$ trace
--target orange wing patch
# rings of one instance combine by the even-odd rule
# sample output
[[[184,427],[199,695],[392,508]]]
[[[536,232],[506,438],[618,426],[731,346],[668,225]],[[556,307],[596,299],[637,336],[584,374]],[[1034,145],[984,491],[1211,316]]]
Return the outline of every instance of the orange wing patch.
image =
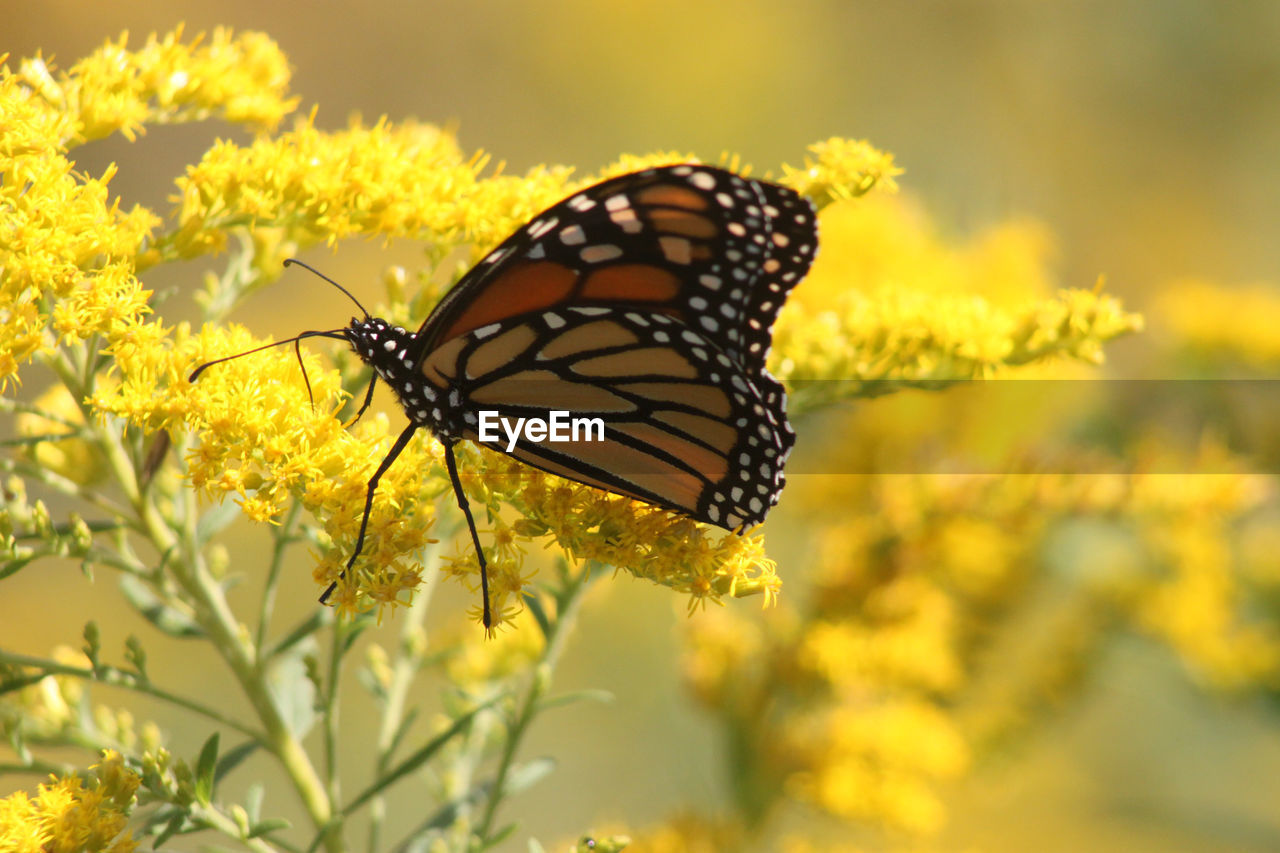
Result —
[[[542,347],[538,354],[540,358],[555,359],[597,349],[603,346],[622,346],[636,344],[639,340],[635,334],[613,321],[599,321],[571,329],[561,334]]]
[[[583,299],[665,302],[674,298],[679,290],[679,281],[675,275],[659,267],[646,264],[621,264],[596,271],[587,279],[581,295]]]
[[[465,338],[456,338],[447,342],[430,353],[428,357],[421,366],[421,371],[426,379],[438,388],[445,388],[452,384],[457,378],[456,374],[460,352],[467,342]]]
[[[723,455],[730,453],[738,437],[738,433],[736,429],[723,421],[683,412],[667,410],[660,410],[653,415],[653,419],[670,426],[686,434],[713,447]]]
[[[525,323],[511,328],[477,347],[469,356],[464,369],[469,378],[484,376],[504,367],[523,354],[536,339],[536,335],[532,327]]]
[[[549,370],[526,370],[500,378],[476,388],[469,397],[472,403],[497,407],[518,406],[548,410],[566,410],[579,413],[626,412],[636,411],[633,404],[601,387],[592,384],[567,381]]]
[[[657,232],[679,234],[690,238],[711,239],[717,235],[718,229],[713,221],[703,216],[683,210],[657,209],[646,212]]]
[[[619,383],[615,387],[620,391],[637,395],[660,404],[665,403],[681,405],[704,412],[713,417],[723,419],[728,418],[732,411],[730,400],[720,388],[708,385],[687,383],[666,383],[660,382],[635,382]]]
[[[677,352],[669,348],[655,346],[633,349],[613,354],[584,359],[573,365],[573,372],[583,377],[602,378],[654,374],[687,379],[698,378],[697,369]]]
[[[610,431],[628,436],[680,460],[696,470],[709,481],[718,482],[724,479],[728,470],[728,463],[724,456],[712,450],[693,443],[652,425],[644,423],[626,423],[615,425],[606,425],[606,439]],[[665,466],[666,464],[655,459],[652,464]]]
[[[655,498],[671,507],[695,507],[706,485],[696,475],[656,459],[647,453],[608,440],[606,431],[606,441],[569,443],[541,446],[522,442],[511,454],[518,459],[553,474],[651,503]],[[606,481],[591,476],[586,467],[568,467],[553,457],[539,451],[564,452],[577,462],[608,473],[622,482]],[[631,483],[634,488],[627,488],[626,483]]]
[[[542,310],[562,302],[569,296],[578,279],[578,273],[568,267],[547,261],[517,264],[486,284],[485,288],[465,309],[438,340],[446,341],[495,322],[524,313]]]
[[[643,188],[635,193],[635,197],[642,205],[665,206],[678,207],[693,211],[700,211],[705,210],[710,206],[704,196],[682,185],[670,183],[664,183]]]

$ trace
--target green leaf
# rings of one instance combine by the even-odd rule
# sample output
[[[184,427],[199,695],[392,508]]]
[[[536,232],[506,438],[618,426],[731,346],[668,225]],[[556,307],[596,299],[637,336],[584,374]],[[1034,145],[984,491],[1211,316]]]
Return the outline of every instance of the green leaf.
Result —
[[[324,607],[314,609],[310,616],[277,643],[264,655],[264,659],[270,659],[288,651],[298,643],[310,637],[320,629],[332,622],[333,617],[331,608]]]
[[[539,597],[533,594],[524,594],[524,601],[527,609],[534,617],[542,633],[544,640],[551,636],[551,628],[550,621]]]
[[[401,743],[418,717],[418,707],[411,707],[405,714],[400,724],[390,739],[386,754],[388,757],[394,755],[398,750]]]
[[[14,574],[36,559],[38,555],[33,553],[27,556],[7,561],[0,569],[0,580]]]
[[[244,806],[251,823],[256,824],[260,821],[261,809],[265,794],[265,786],[260,782],[255,782],[247,789],[244,800]]]
[[[235,746],[224,753],[217,763],[214,779],[215,783],[221,782],[223,778],[240,764],[261,746],[257,741],[251,740]],[[253,812],[249,812],[250,816],[256,820],[256,816]]]
[[[139,679],[144,683],[150,682],[146,669],[147,658],[145,650],[142,646],[140,640],[134,635],[130,634],[126,640],[126,650],[125,657],[134,667]]]
[[[232,501],[226,501],[213,507],[202,514],[197,524],[196,539],[199,547],[203,547],[211,538],[224,529],[240,515],[240,507]]]
[[[45,672],[38,672],[33,674],[20,677],[0,682],[0,695],[22,689],[38,683],[49,674]]]
[[[291,828],[292,823],[284,818],[269,818],[255,824],[252,828],[248,836],[250,838],[260,837],[276,831]]]
[[[298,655],[289,655],[275,659],[268,673],[268,687],[293,735],[301,740],[317,722],[315,707],[317,692],[316,685],[308,676],[306,664]]]
[[[214,789],[218,752],[219,734],[215,732],[205,743],[201,750],[197,763],[195,774],[195,796],[200,804],[206,806],[210,805]]]
[[[342,817],[347,817],[385,789],[401,778],[416,770],[428,761],[447,744],[461,733],[476,715],[497,703],[505,695],[499,695],[461,715],[450,726],[360,794],[341,810]]]
[[[186,817],[183,812],[177,812],[166,826],[156,838],[152,845],[153,849],[157,850],[161,849],[168,840],[180,832],[183,827]]]
[[[555,759],[548,757],[541,757],[511,768],[507,777],[502,796],[509,796],[520,792],[532,786],[550,774],[557,765]]]
[[[518,827],[518,823],[512,822],[504,826],[486,840],[483,849],[487,849],[496,847],[512,835]]]
[[[615,699],[614,694],[606,690],[589,688],[576,691],[571,691],[541,700],[537,706],[539,711],[549,710],[583,701],[597,702],[603,704],[611,704]]]
[[[168,635],[179,638],[197,638],[205,636],[205,630],[188,615],[162,601],[145,583],[130,575],[123,575],[120,580],[120,588],[125,597],[144,618],[156,627]]]
[[[96,675],[100,665],[99,660],[99,654],[101,649],[100,632],[95,622],[91,620],[85,624],[83,631],[83,637],[85,641],[84,651]]]
[[[341,654],[345,656],[365,630],[373,626],[376,622],[376,616],[371,612],[358,614],[350,621],[345,623],[341,637]]]

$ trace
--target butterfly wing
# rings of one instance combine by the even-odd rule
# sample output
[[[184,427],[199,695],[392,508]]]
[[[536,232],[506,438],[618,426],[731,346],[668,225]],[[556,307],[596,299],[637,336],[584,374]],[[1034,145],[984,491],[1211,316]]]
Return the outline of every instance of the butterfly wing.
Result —
[[[665,313],[606,306],[573,306],[513,317],[463,335],[431,353],[423,366],[428,376],[457,390],[470,404],[462,436],[498,449],[545,471],[681,512],[731,530],[759,522],[776,502],[784,481],[783,466],[795,438],[785,418],[785,398],[772,378],[748,375],[710,336]],[[543,418],[562,411],[566,441],[519,439],[510,447],[508,434],[520,419]],[[575,441],[570,423],[595,418],[601,422],[600,434],[585,427]],[[482,430],[482,417],[492,428]]]
[[[419,330],[417,363],[448,341],[510,318],[560,306],[616,306],[663,313],[698,331],[751,375],[763,368],[771,341],[770,330],[789,290],[805,276],[817,248],[816,219],[812,204],[787,188],[745,178],[716,167],[686,164],[652,169],[616,177],[578,192],[535,217],[484,258],[440,302]]]

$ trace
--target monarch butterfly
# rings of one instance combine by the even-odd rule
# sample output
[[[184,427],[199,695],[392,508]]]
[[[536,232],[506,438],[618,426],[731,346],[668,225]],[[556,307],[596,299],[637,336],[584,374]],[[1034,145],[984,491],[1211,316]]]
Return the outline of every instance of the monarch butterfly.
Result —
[[[597,417],[607,425],[601,441],[539,439],[529,433],[496,448],[543,471],[676,511],[737,533],[763,520],[784,486],[783,467],[796,437],[785,414],[785,390],[764,368],[774,321],[790,290],[806,275],[818,247],[813,205],[792,190],[709,166],[684,164],[624,174],[580,191],[536,216],[481,260],[442,298],[416,333],[365,313],[342,330],[307,332],[282,344],[316,336],[346,340],[375,373],[360,412],[368,406],[378,377],[391,386],[410,421],[368,483],[360,531],[343,578],[361,552],[377,483],[419,429],[426,428],[441,442],[455,497],[465,516],[481,570],[484,626],[491,627],[486,562],[472,514],[458,477],[453,447],[460,440],[480,441],[482,409],[508,422],[558,411]],[[320,598],[324,603],[337,586],[335,581]]]

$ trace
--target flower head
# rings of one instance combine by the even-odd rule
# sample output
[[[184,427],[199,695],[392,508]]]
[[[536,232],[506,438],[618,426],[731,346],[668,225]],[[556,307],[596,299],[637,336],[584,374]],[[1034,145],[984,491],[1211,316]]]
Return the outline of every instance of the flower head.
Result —
[[[104,749],[101,762],[94,766],[87,781],[74,774],[54,778],[40,786],[34,798],[21,791],[0,801],[0,834],[5,850],[59,853],[79,853],[83,851],[103,851],[107,853],[129,853],[137,847],[125,829],[141,777],[125,766],[120,753]]]

